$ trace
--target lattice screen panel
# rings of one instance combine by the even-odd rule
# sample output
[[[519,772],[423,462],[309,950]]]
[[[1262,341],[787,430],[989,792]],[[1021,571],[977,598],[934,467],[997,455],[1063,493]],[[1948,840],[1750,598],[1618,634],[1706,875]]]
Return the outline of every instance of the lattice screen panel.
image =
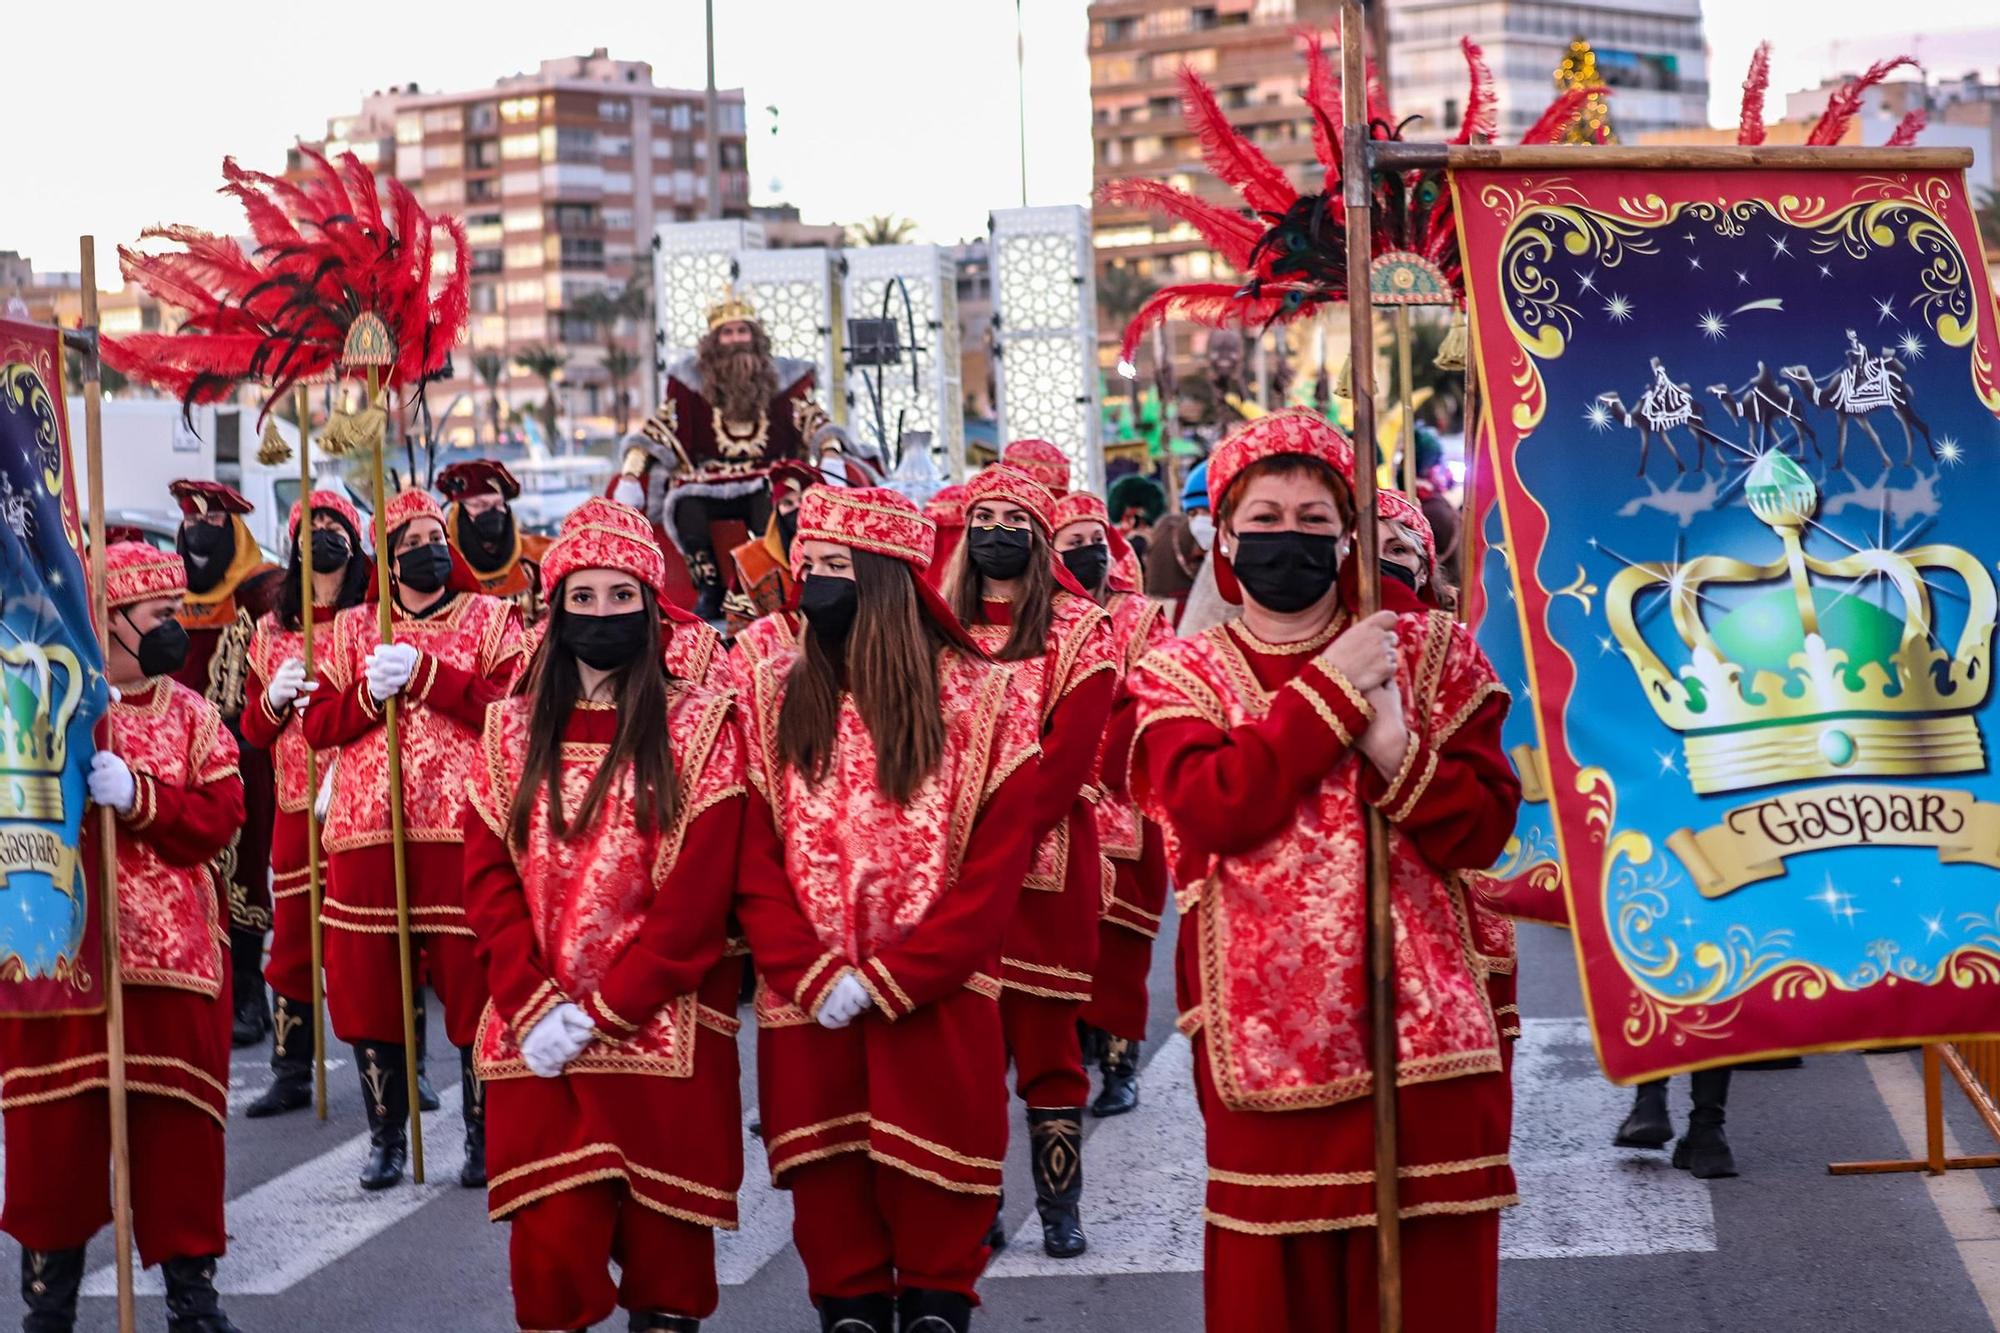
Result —
[[[897,325],[903,363],[879,368],[881,430],[894,439],[900,413],[903,432],[928,432],[939,469],[958,479],[964,474],[964,433],[955,267],[948,252],[933,245],[863,247],[846,252],[843,310],[846,319],[889,317]],[[876,367],[847,366],[844,384],[850,433],[873,444],[876,440]],[[917,346],[910,347],[913,323]]]
[[[1102,494],[1104,477],[1096,360],[1095,297],[1087,210],[1076,205],[998,210],[993,213],[991,246],[995,297],[995,374],[1000,442],[1036,436],[1057,444],[1072,460],[1072,484]]]

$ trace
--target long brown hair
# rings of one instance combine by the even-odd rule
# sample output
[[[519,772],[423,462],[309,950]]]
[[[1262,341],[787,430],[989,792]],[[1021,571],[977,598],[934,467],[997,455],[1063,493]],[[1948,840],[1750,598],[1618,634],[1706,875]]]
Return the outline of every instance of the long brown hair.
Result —
[[[1010,605],[1011,632],[993,658],[1004,663],[1038,658],[1047,652],[1055,588],[1053,548],[1036,523],[1029,522],[1030,555],[1022,577],[1022,592]],[[955,551],[949,579],[951,609],[963,625],[971,626],[981,621],[985,578],[970,557],[970,535],[974,527],[968,522],[966,537]]]
[[[801,638],[802,652],[789,671],[778,723],[778,745],[786,762],[816,782],[828,775],[835,746],[843,675],[876,750],[876,785],[898,804],[906,803],[942,760],[945,736],[937,661],[947,642],[944,632],[922,613],[909,564],[858,549],[851,554],[859,608],[839,662],[808,626]]]
[[[647,634],[642,653],[615,678],[617,723],[614,739],[572,819],[566,819],[562,803],[562,747],[567,723],[583,692],[576,657],[561,643],[561,629],[569,616],[559,590],[551,599],[543,638],[515,693],[532,695],[527,755],[508,814],[510,839],[517,848],[526,842],[538,787],[548,792],[548,831],[564,840],[591,826],[611,784],[628,764],[633,772],[635,813],[642,832],[668,828],[677,816],[678,796],[667,714],[669,676],[661,662],[662,645],[657,606],[651,589],[641,589]]]

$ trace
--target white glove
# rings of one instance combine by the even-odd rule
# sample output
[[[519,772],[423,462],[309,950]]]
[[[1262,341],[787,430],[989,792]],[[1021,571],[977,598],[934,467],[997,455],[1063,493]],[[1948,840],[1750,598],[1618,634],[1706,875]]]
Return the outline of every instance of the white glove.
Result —
[[[391,644],[376,647],[366,660],[364,671],[370,696],[379,704],[404,690],[414,674],[419,657],[418,651],[413,645]]]
[[[314,817],[323,822],[326,818],[331,802],[339,752],[335,752],[333,761],[328,764],[322,778],[314,802]]]
[[[567,1064],[579,1056],[588,1044],[595,1030],[590,1018],[575,1004],[565,1002],[537,1022],[520,1044],[523,1060],[535,1075],[542,1078],[560,1077]]]
[[[851,970],[840,978],[821,1005],[817,1017],[821,1026],[830,1029],[842,1029],[872,1005],[872,997]]]
[[[614,486],[611,498],[619,503],[635,509],[643,509],[645,498],[645,490],[643,482],[639,478],[628,476],[621,476]]]
[[[122,815],[130,813],[136,800],[136,781],[126,762],[115,753],[100,750],[93,755],[87,780],[88,789],[91,800]]]
[[[267,686],[266,699],[273,712],[280,713],[299,699],[302,693],[316,688],[316,682],[309,682],[306,675],[303,658],[288,657],[279,664]]]

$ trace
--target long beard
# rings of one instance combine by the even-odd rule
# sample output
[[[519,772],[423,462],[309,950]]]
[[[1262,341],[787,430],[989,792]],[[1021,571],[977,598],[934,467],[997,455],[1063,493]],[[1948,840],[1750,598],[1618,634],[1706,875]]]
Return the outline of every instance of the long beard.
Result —
[[[713,354],[703,356],[701,364],[706,394],[729,420],[743,422],[754,420],[766,410],[778,391],[777,369],[773,360],[753,346],[729,349],[716,348]]]

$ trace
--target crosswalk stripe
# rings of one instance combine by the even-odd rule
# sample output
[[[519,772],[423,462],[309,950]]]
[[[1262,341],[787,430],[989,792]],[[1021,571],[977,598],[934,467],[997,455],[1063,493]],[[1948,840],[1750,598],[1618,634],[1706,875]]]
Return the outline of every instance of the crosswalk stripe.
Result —
[[[455,1084],[439,1091],[445,1109],[423,1117],[429,1180],[423,1187],[405,1184],[372,1194],[361,1191],[355,1181],[368,1137],[364,1132],[229,1201],[225,1212],[231,1245],[217,1272],[217,1290],[226,1295],[274,1295],[285,1291],[459,1186],[456,1182],[457,1149],[464,1131]],[[115,1295],[115,1273],[108,1263],[87,1276],[84,1295]],[[141,1294],[158,1294],[164,1290],[157,1270],[139,1273],[136,1288]]]
[[[750,1281],[768,1262],[791,1243],[792,1206],[790,1192],[774,1189],[769,1180],[768,1162],[762,1137],[746,1134],[743,1183],[738,1196],[739,1227],[736,1231],[717,1233],[717,1268],[719,1285],[736,1286]]]
[[[271,1079],[268,1062],[261,1059],[253,1062],[232,1061],[228,1095],[228,1108],[233,1118],[260,1096]],[[327,1076],[330,1081],[338,1071],[348,1067],[345,1058],[329,1057],[326,1061]]]

